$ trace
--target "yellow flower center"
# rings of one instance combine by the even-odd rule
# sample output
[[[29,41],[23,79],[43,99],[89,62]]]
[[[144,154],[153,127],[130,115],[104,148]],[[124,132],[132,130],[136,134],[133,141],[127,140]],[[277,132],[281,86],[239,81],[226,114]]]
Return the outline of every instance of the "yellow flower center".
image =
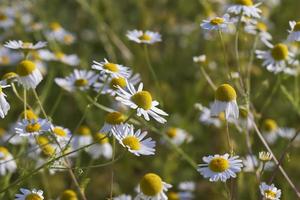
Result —
[[[280,43],[276,45],[275,45],[271,51],[271,54],[273,58],[277,61],[279,61],[287,59],[288,55],[289,51],[288,53],[288,47],[284,44]]]
[[[24,115],[24,111],[21,115],[21,117],[24,119],[26,115],[26,119],[31,120],[37,120],[38,118],[36,114],[31,110],[26,110]]]
[[[222,84],[222,85],[218,87],[215,93],[215,98],[220,101],[226,102],[230,102],[231,101],[236,100],[237,95],[236,92],[234,88],[228,84]]]
[[[49,141],[47,137],[45,136],[38,136],[36,139],[38,144],[42,146],[43,146],[49,143]]]
[[[237,4],[243,5],[246,6],[253,6],[253,1],[251,0],[237,0]]]
[[[247,119],[248,115],[248,110],[244,108],[240,108],[239,110],[240,116],[241,118],[246,119]]]
[[[30,193],[32,194],[28,194],[25,198],[25,200],[42,200],[42,199],[38,194]]]
[[[138,92],[131,97],[131,99],[137,106],[138,104],[138,107],[145,109],[143,110],[147,110],[151,109],[152,105],[152,98],[151,94],[147,91],[141,91],[139,92]]]
[[[261,22],[258,22],[256,25],[257,29],[262,32],[266,32],[267,30],[268,29],[266,24]]]
[[[118,112],[110,112],[112,113],[108,113],[105,117],[105,122],[107,122],[109,124],[113,125],[120,124],[125,121],[125,117],[122,113]]]
[[[224,19],[219,17],[216,17],[210,20],[211,25],[212,24],[215,25],[219,25],[224,23]]]
[[[119,78],[112,78],[111,82],[110,83],[110,88],[115,89],[117,89],[117,86],[120,86],[121,88],[125,88],[127,84],[126,83],[126,79],[121,77],[117,77]]]
[[[212,170],[214,172],[223,172],[229,168],[229,161],[226,159],[219,157],[215,158],[213,158],[210,162],[208,166],[210,170]]]
[[[272,132],[276,130],[278,126],[277,125],[276,121],[272,119],[268,119],[264,120],[262,127],[264,131],[265,130],[267,132]]]
[[[8,17],[6,15],[2,13],[0,13],[0,21],[4,21],[7,20]]]
[[[219,113],[218,117],[220,121],[225,121],[225,112],[220,112],[222,113]]]
[[[41,147],[41,151],[42,149],[41,154],[42,156],[48,158],[46,157],[50,157],[54,155],[55,153],[55,149],[52,145],[48,144]]]
[[[9,64],[10,62],[10,57],[5,55],[1,56],[1,63],[5,65]]]
[[[3,154],[0,156],[0,160],[2,160],[6,158],[9,154],[9,152],[7,148],[0,146],[0,154]]]
[[[57,31],[61,29],[62,28],[60,24],[57,22],[51,22],[49,25],[50,29],[54,30],[52,31]]]
[[[74,83],[76,87],[83,87],[87,85],[88,84],[88,80],[86,79],[79,79],[75,80],[75,83]]]
[[[30,133],[37,132],[41,129],[41,125],[38,123],[34,123],[32,124],[28,124],[26,127],[26,131]]]
[[[101,133],[96,133],[94,136],[94,141],[100,144],[104,144],[109,142],[109,140],[107,136],[105,134]]]
[[[175,128],[169,128],[166,132],[166,135],[167,133],[168,137],[173,138],[175,137],[177,133],[177,129]]]
[[[70,190],[65,190],[62,195],[61,195],[59,200],[78,200],[77,196],[75,192],[76,191]]]
[[[146,41],[150,41],[152,39],[150,35],[143,33],[145,34],[143,34],[138,38],[141,40]]]
[[[65,54],[59,51],[57,52],[55,52],[55,57],[60,60],[65,56]]]
[[[134,136],[127,136],[127,137],[122,140],[122,141],[124,145],[129,147],[132,150],[139,150],[141,147],[141,145],[138,139]]]
[[[16,72],[19,76],[27,76],[31,74],[36,68],[35,64],[32,62],[28,60],[24,60],[22,61],[21,61],[17,67]]]
[[[265,197],[269,200],[270,199],[271,200],[275,198],[276,196],[276,192],[269,190],[265,190],[264,193],[265,193]]]
[[[74,39],[73,35],[69,34],[65,34],[67,35],[64,35],[63,39],[66,44],[71,44],[74,40]]]
[[[300,31],[300,20],[299,23],[298,21],[294,27],[293,31]]]
[[[1,138],[5,135],[6,131],[4,128],[0,128],[0,138]],[[0,86],[0,88],[1,88],[1,87]]]
[[[77,132],[78,134],[83,136],[90,135],[91,135],[91,131],[89,127],[82,125],[84,126],[81,126],[79,127]]]
[[[59,127],[56,127],[53,129],[53,133],[57,135],[58,136],[65,137],[67,134],[65,130],[63,128]]]
[[[116,65],[118,64],[110,63],[105,63],[103,66],[104,68],[112,72],[118,72],[119,70],[118,66]]]
[[[162,179],[157,175],[153,173],[147,173],[142,179],[140,183],[140,188],[143,193],[144,194],[148,196],[155,196],[161,192],[163,188],[163,186]]]
[[[25,42],[22,44],[22,48],[28,48],[33,44],[29,42]]]
[[[168,200],[180,200],[180,198],[177,192],[171,192],[173,191],[169,192],[168,191],[167,198],[168,196]]]
[[[4,74],[2,78],[2,79],[7,80],[17,77],[17,74],[14,72],[9,72],[5,74]]]
[[[37,51],[33,51],[32,50],[31,55],[34,61],[35,60],[41,60],[41,58],[38,52]]]

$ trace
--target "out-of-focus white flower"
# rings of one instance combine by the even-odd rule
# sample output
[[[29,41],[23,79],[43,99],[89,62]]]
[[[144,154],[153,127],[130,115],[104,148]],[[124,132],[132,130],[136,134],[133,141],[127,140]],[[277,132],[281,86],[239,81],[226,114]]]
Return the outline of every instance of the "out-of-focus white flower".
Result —
[[[20,189],[21,193],[22,194],[16,194],[15,196],[15,200],[42,200],[44,199],[43,195],[43,191],[41,190],[35,190],[37,189],[30,190],[22,188]]]
[[[258,167],[258,161],[256,156],[254,155],[247,155],[243,160],[243,166],[244,164],[243,171],[246,172],[253,172],[257,169],[255,168]]]
[[[2,146],[0,146],[0,176],[3,176],[7,174],[7,173],[11,173],[15,172],[17,168],[16,163],[11,154],[8,150],[8,149]]]
[[[207,31],[217,30],[218,31],[226,32],[228,31],[228,27],[232,22],[230,20],[230,16],[227,14],[226,14],[222,17],[215,17],[211,19],[207,20],[203,20],[203,23],[200,24],[201,28]]]
[[[4,46],[11,49],[17,49],[30,50],[44,48],[47,44],[47,42],[40,41],[35,44],[28,42],[24,42],[20,40],[16,41],[17,40],[11,40],[7,42],[6,42]]]
[[[260,13],[262,12],[258,7],[261,3],[254,4],[252,0],[238,0],[237,3],[233,4],[232,4],[228,7],[227,12],[231,14],[240,15],[240,14],[244,15],[248,17],[260,18]]]
[[[288,39],[289,42],[298,41],[299,43],[300,39],[300,20],[299,22],[291,21],[289,23],[291,29],[287,31],[289,32]]]
[[[109,159],[112,157],[112,153],[113,153],[112,147],[106,134],[100,133],[96,133],[93,137],[95,144],[87,148],[87,154],[88,152],[93,159],[97,159],[101,157],[99,156],[102,156],[107,159]]]
[[[281,190],[275,187],[274,184],[270,185],[268,185],[264,182],[262,182],[259,187],[260,189],[261,195],[265,198],[263,199],[270,200],[279,200],[281,196]]]
[[[158,32],[146,31],[144,32],[140,30],[131,30],[133,31],[128,31],[126,35],[128,38],[128,39],[137,43],[152,44],[159,42],[161,42],[161,36]]]

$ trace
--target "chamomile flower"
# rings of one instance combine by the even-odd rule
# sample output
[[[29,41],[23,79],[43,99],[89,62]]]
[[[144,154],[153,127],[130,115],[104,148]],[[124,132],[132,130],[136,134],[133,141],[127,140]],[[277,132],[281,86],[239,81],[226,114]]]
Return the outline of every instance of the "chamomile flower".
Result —
[[[267,51],[257,50],[256,51],[257,58],[263,60],[262,64],[268,71],[276,73],[282,72],[286,69],[288,65],[295,65],[299,62],[294,59],[294,53],[289,51],[287,44],[279,43],[269,48],[271,49]]]
[[[0,146],[0,176],[3,176],[7,174],[7,173],[11,173],[15,172],[17,168],[15,160],[14,161],[13,157],[6,147]]]
[[[79,64],[80,60],[76,54],[72,54],[68,55],[60,51],[52,52],[51,52],[48,50],[41,50],[38,52],[41,58],[42,59],[48,61],[58,61],[71,66],[75,66]]]
[[[191,192],[187,191],[181,191],[177,192],[173,191],[169,191],[167,194],[168,200],[190,200],[194,199],[194,195]]]
[[[274,184],[270,185],[268,185],[264,182],[262,182],[259,187],[260,189],[261,195],[263,196],[264,200],[279,200],[281,196],[281,190],[275,187]]]
[[[246,128],[247,130],[251,130],[254,126],[254,117],[252,113],[248,111],[248,109],[240,107],[239,110],[239,115],[240,117],[238,122],[241,126]]]
[[[133,125],[123,124],[125,125],[120,125],[112,129],[112,132],[114,136],[119,142],[122,146],[128,149],[128,151],[132,153],[137,156],[144,155],[154,155],[155,153],[155,141],[153,141],[150,137],[146,139],[144,139],[147,134],[147,132],[146,131],[142,132],[139,128],[135,133]]]
[[[43,192],[42,190],[35,190],[37,189],[30,190],[22,188],[20,189],[21,193],[22,194],[16,194],[15,196],[15,200],[42,200],[44,199]]]
[[[255,4],[254,5],[253,0],[236,0],[236,3],[232,4],[228,7],[227,12],[231,14],[239,15],[241,14],[247,16],[247,17],[260,18],[260,14],[262,11],[257,7],[261,4],[259,3]]]
[[[4,47],[0,47],[0,65],[9,65],[16,64],[22,57],[21,53],[19,52],[13,51],[9,49]]]
[[[77,89],[84,91],[84,90],[88,90],[92,84],[94,84],[97,79],[98,79],[98,75],[96,75],[93,71],[85,70],[79,70],[75,69],[72,74],[64,78],[55,78],[55,80],[56,84],[60,86],[64,89],[70,92],[74,92]]]
[[[278,137],[278,129],[279,129],[277,124],[275,120],[271,119],[265,119],[262,124],[262,132],[265,138],[269,144],[274,144]]]
[[[253,172],[257,169],[255,168],[258,167],[258,161],[256,156],[254,155],[247,155],[243,160],[243,166],[244,164],[243,171],[246,172]]]
[[[268,152],[264,151],[260,151],[262,152],[259,152],[259,160],[263,162],[267,162],[271,160],[272,159],[272,155]]]
[[[7,87],[11,87],[8,85],[1,85],[0,83],[0,117],[3,118],[6,116],[10,108],[10,106],[6,99],[6,95],[7,94],[3,93],[2,89]]]
[[[157,32],[147,31],[135,30],[131,30],[133,31],[128,31],[126,35],[128,39],[137,43],[148,44],[153,44],[159,42],[161,42],[161,35]]]
[[[296,22],[294,21],[290,21],[289,24],[291,29],[287,31],[289,32],[288,39],[287,39],[289,42],[298,41],[299,43],[300,39],[300,21]]]
[[[93,140],[90,128],[87,126],[83,125],[79,127],[77,131],[73,137],[72,142],[71,140],[73,149],[77,149],[87,145],[91,144]]]
[[[217,89],[215,93],[215,100],[213,104],[211,106],[211,115],[214,116],[219,116],[220,113],[224,112],[225,114],[225,119],[227,120],[230,118],[237,119],[239,116],[239,111],[238,106],[236,100],[237,95],[235,89],[231,86],[228,84],[221,84]]]
[[[4,29],[5,30],[11,27],[15,24],[15,21],[13,17],[9,15],[10,14],[5,11],[7,10],[1,10],[0,13],[0,28]]]
[[[46,35],[49,39],[58,41],[67,45],[74,43],[75,39],[76,39],[74,35],[75,34],[73,34],[66,30],[57,22],[52,22],[49,24],[50,30],[51,31],[47,31],[46,34]]]
[[[75,191],[70,189],[66,189],[68,190],[64,190],[63,192],[57,200],[78,200],[78,197]]]
[[[69,141],[72,135],[71,136],[71,131],[68,129],[61,126],[52,126],[51,130],[52,130],[53,135],[55,136],[57,141],[62,147],[63,149],[64,147]]]
[[[97,143],[92,146],[88,147],[87,152],[88,153],[89,153],[92,158],[93,159],[97,159],[101,157],[99,156],[102,156],[107,159],[110,159],[112,156],[112,147],[110,143],[109,144],[109,139],[108,139],[106,134],[100,133],[96,133],[93,137],[93,141]]]
[[[29,60],[23,60],[18,64],[16,72],[18,75],[18,81],[27,89],[36,88],[38,84],[42,81],[43,78],[41,73],[37,67],[36,68],[36,64]]]
[[[194,63],[198,63],[202,64],[207,62],[207,58],[205,54],[197,56],[193,56],[193,61]]]
[[[191,181],[184,181],[186,182],[181,182],[178,187],[180,190],[185,191],[194,191],[196,189],[196,185],[195,182]]]
[[[164,182],[163,181],[159,175],[152,173],[148,173],[144,175],[139,184],[137,188],[138,194],[135,199],[138,200],[167,200],[168,198],[166,194],[167,190],[173,186],[169,184]]]
[[[11,40],[7,42],[6,42],[4,46],[11,49],[15,49],[32,50],[44,48],[47,44],[47,42],[41,41],[40,41],[35,44],[28,42],[24,42],[20,40],[16,41],[17,40]]]
[[[216,127],[220,127],[222,123],[223,120],[220,118],[224,118],[224,112],[220,113],[218,117],[213,117],[211,114],[211,109],[208,108],[200,104],[197,104],[195,105],[198,110],[200,110],[200,114],[199,119],[200,122],[206,125],[212,125]]]
[[[242,167],[243,167],[242,160],[238,159],[240,157],[238,156],[229,156],[229,154],[220,155],[216,154],[218,155],[210,156],[204,156],[203,158],[203,162],[204,160],[205,164],[200,164],[198,170],[204,178],[209,178],[209,181],[214,182],[221,180],[222,182],[226,182],[227,179],[236,177],[236,173],[240,172]]]
[[[117,64],[110,62],[106,59],[103,59],[105,60],[101,62],[93,61],[92,69],[94,69],[100,71],[100,74],[114,75],[115,77],[119,77],[128,78],[131,74],[130,70],[128,67],[118,64]]]
[[[111,112],[107,114],[106,114],[105,118],[105,122],[103,126],[100,131],[100,132],[105,133],[111,135],[111,131],[113,127],[120,125],[126,120],[125,116],[120,112]]]
[[[284,127],[280,127],[279,129],[278,127],[278,135],[283,138],[290,139],[291,139],[295,136],[296,132],[297,131],[293,128]]]
[[[162,117],[160,115],[164,116],[168,116],[169,115],[162,110],[156,107],[160,104],[156,101],[153,101],[150,92],[143,90],[143,83],[140,83],[137,90],[135,88],[132,84],[127,81],[127,89],[128,91],[118,86],[119,90],[117,93],[116,101],[117,100],[133,109],[137,109],[137,115],[139,116],[143,115],[144,118],[148,121],[150,120],[149,116],[150,116],[160,123],[164,123],[167,121]]]
[[[180,145],[188,139],[188,133],[184,130],[179,128],[171,127],[166,130],[166,134],[173,144],[174,143],[176,145]]]
[[[250,34],[257,35],[259,39],[260,39],[262,43],[266,45],[267,47],[272,48],[273,46],[271,42],[272,38],[272,35],[268,32],[268,28],[266,24],[264,22],[260,22],[254,21],[255,22],[247,23],[245,26],[245,31]]]
[[[39,118],[36,120],[30,120],[26,119],[20,120],[17,124],[15,128],[16,133],[20,136],[22,136],[26,137],[38,135],[42,133],[50,131],[51,127],[51,123],[48,120]]]
[[[211,31],[214,30],[227,32],[228,31],[228,27],[230,23],[233,23],[230,20],[230,16],[227,14],[226,14],[222,17],[215,17],[208,20],[203,20],[203,23],[200,24],[201,28],[207,31]]]
[[[120,195],[116,197],[113,198],[113,200],[132,200],[132,197],[129,195],[124,194]]]

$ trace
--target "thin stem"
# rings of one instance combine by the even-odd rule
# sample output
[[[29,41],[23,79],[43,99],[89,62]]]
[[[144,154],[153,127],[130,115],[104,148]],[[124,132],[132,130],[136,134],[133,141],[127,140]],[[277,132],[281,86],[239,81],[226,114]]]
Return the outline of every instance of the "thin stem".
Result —
[[[112,161],[111,172],[111,180],[110,195],[110,199],[112,200],[113,198],[113,194],[114,178],[114,168],[113,170],[114,166],[113,165],[115,157],[115,150],[116,144],[115,146],[116,140],[115,142],[115,137],[113,137],[113,150],[112,159],[111,163]]]
[[[229,131],[229,126],[227,118],[225,124],[226,122],[226,133],[227,137],[228,147],[229,150],[231,155],[233,155],[234,152],[233,147],[231,140],[230,134]]]
[[[46,120],[47,118],[48,120],[48,117],[45,111],[41,102],[37,93],[35,89],[33,89],[33,92],[36,99],[43,114]]]
[[[213,90],[216,90],[218,88],[216,86],[212,80],[206,72],[203,66],[200,66],[200,70],[202,74],[205,78],[208,83]]]
[[[25,87],[23,92],[25,93],[23,93],[24,97],[23,96],[24,102],[24,118],[26,121],[27,117],[26,113],[27,107],[27,97],[26,90]]]
[[[220,39],[223,52],[224,61],[226,68],[227,73],[225,74],[228,74],[230,80],[232,79],[230,70],[228,61],[227,56],[227,54],[224,41],[223,38],[222,33],[219,29],[218,32]]]

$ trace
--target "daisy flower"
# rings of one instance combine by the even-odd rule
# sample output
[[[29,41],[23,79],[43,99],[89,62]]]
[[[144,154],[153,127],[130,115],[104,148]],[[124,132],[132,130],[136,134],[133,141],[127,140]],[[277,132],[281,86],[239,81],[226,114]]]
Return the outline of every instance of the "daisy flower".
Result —
[[[57,22],[52,22],[49,24],[50,30],[51,31],[47,31],[46,34],[49,39],[58,41],[63,43],[69,45],[75,42],[75,38],[74,34],[73,34],[66,30]]]
[[[117,77],[119,77],[128,78],[131,73],[129,68],[125,66],[118,64],[117,64],[110,62],[106,59],[103,59],[105,60],[101,62],[93,61],[92,69],[94,69],[100,71],[101,74],[113,75]]]
[[[0,11],[0,28],[2,28],[6,30],[7,29],[11,27],[15,24],[15,22],[14,18],[4,11]]]
[[[281,196],[281,190],[275,187],[274,184],[270,185],[268,185],[264,182],[262,182],[259,187],[260,189],[261,194],[264,198],[264,200],[279,200]]]
[[[295,136],[296,132],[297,131],[293,128],[284,127],[280,127],[279,129],[278,127],[278,135],[282,137],[282,138],[291,139]]]
[[[171,127],[166,130],[166,135],[168,136],[172,143],[174,143],[176,145],[180,145],[188,139],[188,133],[184,130],[179,128]]]
[[[230,157],[229,154],[220,155],[216,154],[218,155],[210,156],[204,156],[203,158],[203,162],[204,160],[205,164],[200,164],[198,170],[204,178],[209,178],[209,181],[214,182],[221,180],[222,182],[226,182],[227,179],[232,178],[230,177],[236,178],[236,173],[240,172],[242,167],[243,167],[242,160],[238,159],[240,157],[238,156],[234,156]]]
[[[41,41],[40,41],[35,44],[28,42],[24,42],[20,40],[16,41],[17,40],[11,40],[7,42],[6,42],[4,46],[11,49],[16,49],[31,50],[44,48],[47,44],[47,42]]]
[[[194,199],[194,195],[191,192],[187,191],[183,191],[183,192],[181,191],[177,192],[173,191],[169,191],[167,194],[168,200],[190,200]]]
[[[214,116],[219,116],[220,113],[224,112],[225,114],[225,119],[227,120],[232,117],[234,119],[238,119],[239,115],[239,111],[238,106],[236,100],[237,95],[235,89],[231,86],[228,84],[221,84],[217,89],[215,93],[215,100],[213,104],[211,106],[211,115]]]
[[[36,64],[29,60],[24,60],[20,62],[17,67],[16,72],[18,75],[18,81],[27,89],[36,88],[38,84],[42,81],[43,78],[41,73],[37,67],[36,68]]]
[[[6,99],[6,95],[7,94],[3,93],[2,89],[7,87],[11,87],[8,85],[1,85],[0,83],[0,117],[3,118],[6,116],[10,108],[10,106]]]
[[[91,144],[93,140],[90,128],[84,125],[80,126],[75,134],[72,139],[72,145],[73,149],[77,149],[87,145]]]
[[[0,47],[0,64],[3,65],[10,65],[15,64],[19,61],[21,60],[22,56],[20,52],[13,51],[9,49],[4,47]]]
[[[78,199],[77,195],[75,191],[70,189],[67,189],[66,191],[65,189],[58,199],[59,200],[76,200]]]
[[[105,122],[103,126],[100,131],[100,132],[105,133],[110,135],[112,128],[116,126],[121,125],[126,119],[124,115],[120,112],[112,112],[107,114],[106,114],[105,118]]]
[[[253,172],[257,169],[255,168],[258,167],[258,161],[256,156],[254,155],[247,155],[243,160],[243,166],[244,164],[243,171],[246,172]]]
[[[137,115],[139,116],[143,115],[144,118],[148,121],[150,120],[149,116],[150,116],[160,123],[164,123],[167,121],[162,117],[159,115],[167,116],[169,115],[162,110],[156,107],[160,104],[156,101],[153,101],[150,92],[143,90],[143,83],[140,83],[137,90],[135,88],[132,84],[127,81],[127,91],[124,89],[118,86],[119,90],[117,93],[116,101],[117,100],[133,109],[137,109]]]
[[[226,14],[222,17],[215,17],[208,20],[203,20],[203,23],[200,24],[201,28],[205,30],[210,31],[214,30],[227,32],[228,31],[228,27],[230,23],[233,23],[230,20],[230,16],[227,14]]]
[[[135,42],[141,44],[139,43],[146,44],[153,44],[162,41],[161,36],[158,32],[147,31],[135,30],[131,30],[133,31],[128,31],[126,35],[128,39]]]
[[[147,200],[167,200],[168,198],[166,194],[167,190],[173,186],[169,184],[164,182],[163,181],[159,175],[152,173],[148,173],[144,175],[139,184],[137,188],[138,194],[136,198],[136,199]]]
[[[17,168],[16,163],[13,157],[8,150],[8,149],[2,146],[0,146],[0,176],[3,176],[7,174],[7,173],[11,173],[15,172]]]
[[[51,127],[51,123],[48,120],[39,118],[36,120],[30,120],[24,119],[19,121],[16,126],[15,129],[16,133],[20,136],[25,136],[25,137],[38,135],[42,133],[50,131]]]
[[[184,181],[186,182],[181,182],[178,187],[180,190],[185,191],[194,191],[196,187],[196,186],[195,182],[189,181]]]
[[[93,71],[85,70],[79,70],[75,69],[73,73],[68,76],[64,78],[55,78],[55,80],[56,84],[60,86],[64,89],[70,92],[74,92],[77,89],[82,90],[80,91],[88,90],[92,84],[94,84],[97,79],[98,79],[98,75],[96,75]]]
[[[244,15],[248,17],[260,18],[260,14],[262,11],[258,8],[257,8],[260,4],[261,3],[254,4],[252,0],[237,0],[235,4],[230,5],[227,10],[227,12],[231,14],[240,15],[240,14]]]
[[[132,200],[132,197],[129,195],[123,194],[119,196],[113,198],[113,200]]]
[[[287,65],[295,65],[298,63],[294,58],[295,56],[293,52],[290,52],[287,45],[282,43],[278,43],[270,48],[268,51],[256,50],[256,54],[258,59],[262,59],[263,61],[262,65],[269,71],[271,72],[278,73],[284,71],[287,67]]]
[[[22,194],[16,194],[15,196],[15,200],[42,200],[44,199],[43,195],[43,191],[41,190],[35,190],[37,189],[30,190],[22,188],[20,189],[21,193]]]
[[[287,39],[289,42],[298,41],[299,43],[300,39],[300,21],[297,22],[293,21],[289,21],[289,24],[291,29],[287,31],[289,32],[288,39]]]
[[[225,119],[224,114],[224,112],[220,113],[218,117],[212,117],[210,109],[198,103],[194,105],[196,106],[196,108],[201,111],[200,112],[199,121],[204,124],[207,125],[212,125],[216,127],[220,127],[222,124],[223,119]]]
[[[75,66],[79,64],[80,60],[76,54],[72,54],[68,55],[60,51],[52,52],[51,52],[48,50],[39,50],[38,53],[41,59],[48,61],[58,61],[71,66]]]
[[[207,62],[207,58],[206,55],[202,54],[204,55],[194,56],[193,57],[193,62],[196,63],[202,63],[200,64],[205,63]]]
[[[51,130],[52,130],[53,135],[55,136],[57,141],[62,147],[63,149],[65,145],[68,144],[69,141],[72,135],[71,136],[71,131],[68,129],[61,126],[52,126]]]
[[[133,125],[123,124],[125,125],[120,125],[112,129],[112,132],[114,136],[119,142],[122,146],[128,149],[128,151],[132,153],[137,156],[144,155],[154,155],[155,153],[155,141],[154,141],[150,138],[144,139],[147,134],[147,132],[146,131],[142,132],[139,128],[135,133]]]
[[[262,132],[265,138],[269,144],[274,144],[278,137],[278,131],[279,129],[277,124],[275,120],[271,119],[265,119],[262,124]]]
[[[247,110],[249,109],[243,108],[239,108],[239,115],[240,117],[238,122],[241,126],[246,128],[247,130],[251,130],[254,126],[254,117],[252,113]]]
[[[109,139],[108,139],[106,134],[100,133],[96,133],[93,137],[93,141],[97,143],[87,148],[87,153],[89,153],[92,158],[93,159],[97,159],[101,157],[99,156],[102,156],[107,159],[113,158],[112,157],[112,147],[110,143],[109,144]]]
[[[259,160],[263,162],[267,162],[271,160],[272,159],[272,155],[268,152],[264,151],[260,151],[262,152],[259,152]]]
[[[247,23],[245,26],[245,31],[250,34],[257,35],[263,44],[265,44],[267,47],[272,48],[273,46],[271,42],[272,38],[272,35],[268,32],[268,28],[266,24],[262,22],[259,22],[255,21],[253,22]]]

